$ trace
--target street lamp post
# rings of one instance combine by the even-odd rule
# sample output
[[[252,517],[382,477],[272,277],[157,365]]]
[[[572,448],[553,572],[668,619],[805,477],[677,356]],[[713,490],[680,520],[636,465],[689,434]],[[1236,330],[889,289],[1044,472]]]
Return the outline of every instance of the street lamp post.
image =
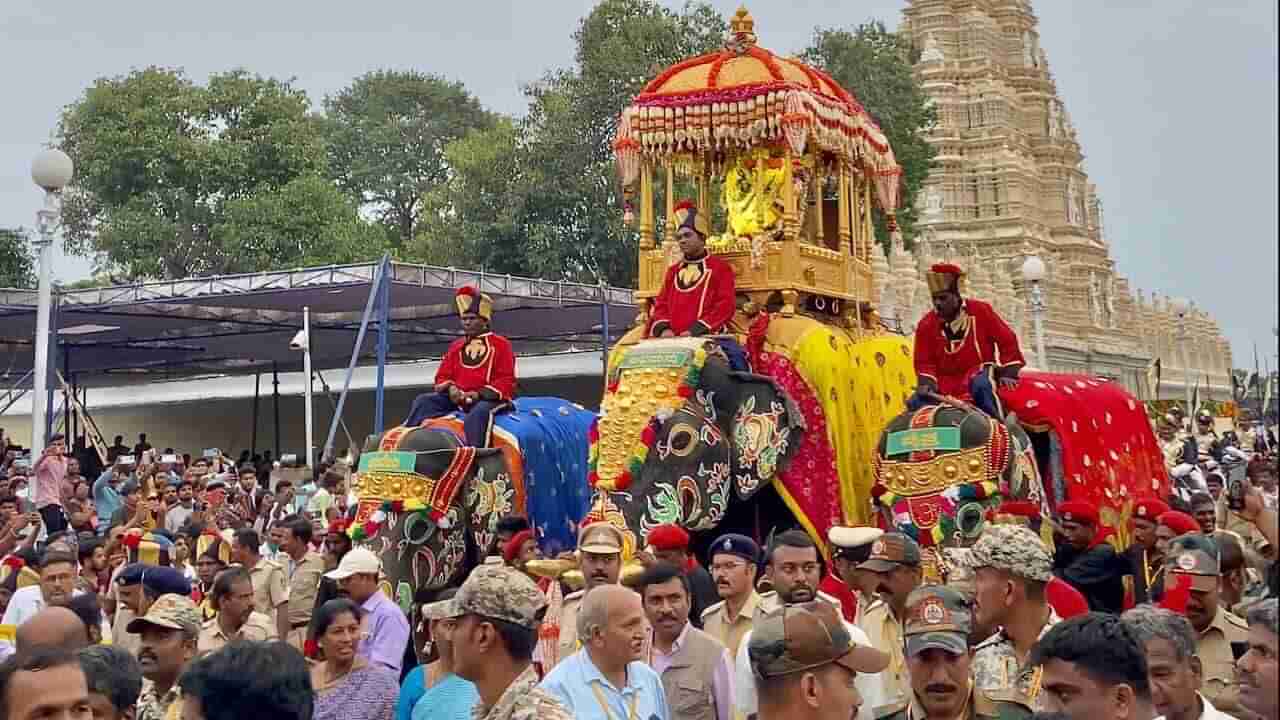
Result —
[[[312,468],[315,462],[314,449],[312,393],[312,365],[310,335],[310,319],[309,306],[303,306],[303,329],[295,334],[290,344],[291,349],[303,351],[305,383],[304,388],[304,421],[306,437],[306,468]]]
[[[1196,409],[1192,407],[1191,371],[1189,357],[1186,351],[1186,318],[1190,305],[1189,301],[1183,298],[1176,297],[1170,299],[1169,304],[1171,310],[1177,315],[1178,323],[1178,348],[1181,353],[1184,372],[1184,395],[1186,407],[1186,415],[1189,423],[1194,421],[1194,416]]]
[[[1038,256],[1032,255],[1027,257],[1022,265],[1021,270],[1024,280],[1030,285],[1030,305],[1032,312],[1038,363],[1042,371],[1049,371],[1048,361],[1045,348],[1043,326],[1044,305],[1041,282],[1045,276],[1045,264]]]
[[[73,164],[69,156],[57,149],[47,149],[38,154],[32,162],[31,176],[36,185],[45,191],[43,207],[37,214],[38,236],[33,242],[36,251],[38,267],[38,298],[36,331],[34,339],[32,430],[31,452],[34,458],[44,450],[48,408],[47,404],[49,333],[51,309],[51,281],[53,236],[59,220],[61,205],[61,190],[72,180]]]

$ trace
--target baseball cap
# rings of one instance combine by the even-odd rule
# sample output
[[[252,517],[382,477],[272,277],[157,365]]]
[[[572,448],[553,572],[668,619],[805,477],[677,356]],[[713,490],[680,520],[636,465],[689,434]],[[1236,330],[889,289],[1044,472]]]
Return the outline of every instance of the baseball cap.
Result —
[[[357,574],[379,574],[381,567],[381,562],[377,555],[367,548],[361,547],[355,547],[344,556],[335,570],[325,573],[327,578],[340,581]]]
[[[748,654],[753,674],[760,679],[789,675],[831,664],[838,664],[855,673],[877,673],[888,667],[889,656],[873,647],[855,644],[836,609],[826,601],[816,600],[809,602],[783,606],[757,618],[754,623],[748,648]]]
[[[913,539],[902,533],[892,532],[885,534],[873,542],[870,558],[858,566],[859,569],[875,572],[889,572],[901,566],[918,566],[921,561],[919,545]]]
[[[423,616],[429,620],[452,618],[473,614],[492,619],[505,621],[530,629],[535,629],[541,620],[547,604],[545,597],[534,582],[527,575],[510,567],[499,565],[481,565],[474,569],[453,598],[425,605],[422,609]]]
[[[1220,561],[1217,545],[1211,538],[1200,534],[1179,536],[1170,542],[1165,561],[1165,571],[1173,575],[1187,575],[1191,580],[1191,589],[1198,591],[1211,591],[1219,587]]]
[[[132,633],[140,633],[147,625],[183,631],[189,634],[195,634],[199,632],[201,624],[201,614],[194,602],[187,596],[175,594],[166,594],[161,596],[154,602],[143,616],[134,619],[127,624],[126,631]]]
[[[598,521],[582,527],[578,536],[578,551],[601,555],[618,554],[622,552],[624,541],[622,532],[608,521]]]
[[[908,596],[904,632],[906,654],[912,657],[929,648],[941,649],[955,655],[968,653],[968,637],[972,627],[972,617],[968,601],[956,589],[941,585],[926,585],[916,589]]]
[[[1046,583],[1052,578],[1052,559],[1047,548],[1038,535],[1025,526],[1005,524],[988,526],[970,550],[967,563],[974,569],[988,567],[1007,572],[1034,581]]]

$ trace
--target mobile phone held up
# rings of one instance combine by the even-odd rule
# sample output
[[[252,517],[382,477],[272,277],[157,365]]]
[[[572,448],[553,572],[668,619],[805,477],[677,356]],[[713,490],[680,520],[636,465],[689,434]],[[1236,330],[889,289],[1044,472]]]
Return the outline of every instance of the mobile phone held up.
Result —
[[[1226,488],[1228,509],[1234,512],[1241,512],[1245,506],[1245,499],[1247,478],[1246,473],[1246,464],[1241,462],[1232,465],[1227,472],[1227,481]]]

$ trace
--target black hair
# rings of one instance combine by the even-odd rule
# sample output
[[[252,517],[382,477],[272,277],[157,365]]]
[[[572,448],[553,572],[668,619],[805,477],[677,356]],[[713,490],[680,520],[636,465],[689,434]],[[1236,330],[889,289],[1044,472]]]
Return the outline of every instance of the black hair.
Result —
[[[49,436],[47,443],[51,443],[59,441],[65,441],[65,435],[62,433],[55,433]]]
[[[484,617],[485,622],[490,623],[495,629],[512,659],[519,661],[527,661],[531,659],[538,640],[538,633],[536,628],[529,628],[507,621],[489,617]]]
[[[1212,496],[1204,492],[1196,492],[1191,495],[1189,504],[1192,509],[1206,505],[1216,505],[1216,504]]]
[[[243,547],[251,549],[254,553],[258,553],[261,545],[261,538],[258,532],[251,528],[246,527],[235,531],[234,536],[235,541]]]
[[[79,651],[78,658],[90,693],[105,696],[118,713],[123,713],[136,705],[142,686],[142,678],[139,664],[133,654],[119,646],[105,645],[93,645]]]
[[[1135,632],[1116,615],[1097,612],[1090,612],[1058,623],[1048,630],[1033,648],[1029,662],[1034,666],[1043,665],[1051,659],[1076,664],[1080,670],[1096,681],[1111,686],[1127,684],[1142,701],[1151,702],[1151,691],[1144,643],[1140,642]]]
[[[72,596],[65,604],[65,607],[75,613],[85,626],[86,634],[91,640],[96,632],[100,638],[103,613],[97,593],[87,592]]]
[[[79,541],[77,555],[82,566],[87,560],[91,559],[96,549],[104,545],[103,540],[94,536],[93,538]]]
[[[816,551],[816,546],[808,534],[801,530],[791,529],[775,535],[769,544],[765,561],[766,566],[771,564],[777,547],[787,547],[804,549],[813,547]]]
[[[11,494],[0,495],[0,504],[11,503],[17,506],[17,497]]]
[[[530,522],[526,517],[518,515],[508,515],[499,519],[496,528],[496,532],[502,534],[509,534],[513,535],[522,531],[531,529]]]
[[[856,564],[861,564],[869,559],[872,551],[873,543],[867,543],[859,546],[850,548],[838,547],[833,548],[833,558],[838,557]]]
[[[688,579],[680,569],[668,563],[658,563],[648,568],[634,581],[633,586],[640,594],[643,600],[646,591],[649,586],[663,584],[678,579],[685,592],[687,597],[692,597],[691,587]]]
[[[43,570],[50,565],[62,563],[70,564],[73,568],[77,568],[77,558],[69,552],[58,549],[51,549],[44,552],[39,558],[38,569]]]
[[[328,601],[315,610],[311,623],[311,636],[318,639],[324,635],[331,624],[341,615],[347,613],[351,613],[357,622],[361,620],[364,614],[360,607],[350,599],[344,598],[338,598]]]
[[[1245,565],[1245,558],[1242,547],[1236,538],[1225,533],[1214,538],[1219,551],[1220,571],[1223,575],[1243,569]]]
[[[216,576],[210,593],[212,606],[217,609],[219,600],[229,594],[238,582],[248,582],[252,587],[252,579],[248,570],[240,566],[236,566],[220,571]]]
[[[198,698],[206,720],[242,720],[246,718],[268,717],[274,720],[310,720],[314,710],[314,694],[307,664],[301,653],[285,642],[234,642],[193,661],[177,681],[183,695]]]
[[[256,476],[258,470],[253,466],[249,464],[243,464],[238,467],[237,476],[248,474],[252,474]]]
[[[293,516],[292,519],[287,519],[281,524],[292,536],[305,543],[310,543],[313,538],[313,527],[311,521],[302,517]]]

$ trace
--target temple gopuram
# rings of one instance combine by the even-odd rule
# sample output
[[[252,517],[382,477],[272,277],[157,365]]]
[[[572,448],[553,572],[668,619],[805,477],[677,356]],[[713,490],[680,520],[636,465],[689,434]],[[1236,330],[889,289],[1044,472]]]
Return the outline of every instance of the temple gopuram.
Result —
[[[914,70],[937,108],[938,125],[929,138],[938,150],[934,169],[917,199],[920,215],[914,253],[895,246],[887,260],[874,253],[878,279],[874,289],[883,319],[909,333],[930,304],[921,269],[937,261],[959,262],[969,270],[972,296],[989,299],[1018,330],[1031,364],[1050,371],[1084,373],[1113,378],[1143,399],[1183,399],[1185,378],[1199,387],[1199,398],[1230,398],[1231,349],[1215,321],[1192,304],[1185,321],[1185,340],[1180,342],[1179,319],[1167,298],[1132,287],[1116,270],[1105,235],[1102,203],[1082,164],[1083,154],[1069,111],[1059,95],[1037,32],[1038,21],[1027,0],[908,0],[901,29],[921,52]],[[1037,255],[1046,265],[1044,329],[1047,359],[1035,357],[1034,331],[1020,266],[1029,255]],[[1146,371],[1157,356],[1163,368],[1158,398],[1153,398]]]

